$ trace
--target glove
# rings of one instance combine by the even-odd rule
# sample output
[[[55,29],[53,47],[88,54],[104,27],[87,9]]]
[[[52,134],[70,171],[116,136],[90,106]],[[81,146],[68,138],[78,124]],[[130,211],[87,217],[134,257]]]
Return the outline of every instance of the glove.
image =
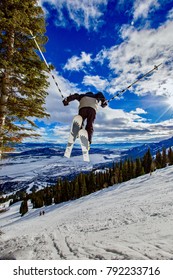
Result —
[[[108,105],[106,101],[104,101],[101,105],[102,108],[104,108]]]
[[[67,98],[62,101],[64,105],[65,106],[66,106],[70,103],[67,101]]]

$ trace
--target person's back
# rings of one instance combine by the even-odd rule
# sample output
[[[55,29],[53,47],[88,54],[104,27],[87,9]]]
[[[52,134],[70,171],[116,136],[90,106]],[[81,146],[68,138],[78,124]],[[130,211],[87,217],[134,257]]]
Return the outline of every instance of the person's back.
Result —
[[[100,100],[98,94],[93,94],[92,92],[88,92],[85,94],[80,95],[79,102],[79,111],[81,108],[88,107],[92,108],[96,111],[97,111],[99,102]],[[102,98],[106,99],[104,97],[104,96]]]
[[[107,106],[106,100],[104,96],[101,92],[94,94],[92,92],[88,92],[85,94],[80,94],[76,93],[67,97],[67,98],[63,100],[64,107],[65,105],[66,107],[69,103],[70,102],[74,100],[78,100],[79,102],[79,114],[82,118],[84,123],[85,119],[87,119],[87,123],[85,129],[87,130],[88,134],[88,139],[90,143],[91,143],[93,131],[93,125],[96,115],[96,110],[97,112],[99,102],[101,102],[101,106],[104,108],[106,106]]]

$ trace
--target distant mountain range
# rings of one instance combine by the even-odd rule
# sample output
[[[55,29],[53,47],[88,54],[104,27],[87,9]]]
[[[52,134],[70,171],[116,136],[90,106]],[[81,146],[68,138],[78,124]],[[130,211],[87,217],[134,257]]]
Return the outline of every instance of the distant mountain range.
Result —
[[[135,147],[132,148],[126,151],[122,151],[121,154],[122,157],[131,158],[131,159],[140,158],[146,153],[149,148],[152,155],[155,155],[157,151],[162,151],[163,148],[169,148],[173,146],[173,137],[170,138],[156,143],[151,143],[145,144]]]

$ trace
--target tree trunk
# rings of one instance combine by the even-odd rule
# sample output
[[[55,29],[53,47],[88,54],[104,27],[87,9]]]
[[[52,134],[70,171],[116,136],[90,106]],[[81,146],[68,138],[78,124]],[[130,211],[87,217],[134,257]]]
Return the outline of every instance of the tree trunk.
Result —
[[[2,158],[3,148],[4,141],[5,129],[5,125],[7,113],[8,94],[6,90],[6,78],[4,77],[3,76],[1,80],[0,97],[0,159]]]

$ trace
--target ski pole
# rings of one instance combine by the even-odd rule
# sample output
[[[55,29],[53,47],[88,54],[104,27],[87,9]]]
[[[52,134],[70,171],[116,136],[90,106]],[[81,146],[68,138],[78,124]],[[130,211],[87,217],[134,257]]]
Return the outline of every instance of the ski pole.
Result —
[[[39,44],[38,44],[36,39],[34,35],[33,37],[33,34],[31,30],[30,29],[30,33],[32,37],[32,38],[34,41],[43,59],[49,71],[50,75],[51,75],[58,90],[62,98],[64,99],[64,97],[61,91],[61,89],[60,89],[58,84],[55,79],[54,75],[53,75],[51,70],[47,62],[45,57],[44,57],[43,53],[40,48]]]
[[[155,70],[158,70],[158,68],[162,63],[159,64],[154,66],[155,67],[143,75],[138,79],[132,83],[127,87],[118,93],[108,100],[105,101],[108,102],[109,102],[113,100],[117,97],[121,95],[119,94],[122,94],[123,93],[139,81],[143,78],[148,75]]]

